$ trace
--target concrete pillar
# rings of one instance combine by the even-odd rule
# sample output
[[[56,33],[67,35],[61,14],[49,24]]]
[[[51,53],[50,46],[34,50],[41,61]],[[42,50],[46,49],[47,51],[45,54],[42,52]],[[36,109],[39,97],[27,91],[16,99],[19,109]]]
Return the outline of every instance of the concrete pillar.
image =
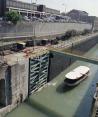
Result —
[[[27,17],[28,15],[28,10],[27,12]]]
[[[9,10],[10,11],[11,11],[10,7]]]
[[[20,10],[18,10],[19,15],[20,14]]]

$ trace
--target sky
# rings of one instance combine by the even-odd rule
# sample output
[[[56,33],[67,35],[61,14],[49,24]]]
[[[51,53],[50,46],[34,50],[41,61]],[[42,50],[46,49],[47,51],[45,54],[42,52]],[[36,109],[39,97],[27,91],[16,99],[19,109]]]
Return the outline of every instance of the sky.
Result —
[[[96,16],[98,16],[98,11],[97,13],[98,9],[98,0],[22,0],[20,1],[29,2],[37,2],[37,4],[43,4],[50,8],[57,9],[61,11],[61,12],[66,11],[67,12],[73,9],[83,10],[89,13],[89,15]]]

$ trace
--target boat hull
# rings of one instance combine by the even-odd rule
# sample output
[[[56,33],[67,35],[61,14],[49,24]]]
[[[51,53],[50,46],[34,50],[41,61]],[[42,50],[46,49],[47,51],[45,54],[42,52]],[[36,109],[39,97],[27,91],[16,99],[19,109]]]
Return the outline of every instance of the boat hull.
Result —
[[[88,77],[88,74],[87,74],[75,82],[73,83],[68,83],[65,78],[64,82],[67,87],[68,86],[72,87],[78,85],[79,84]]]

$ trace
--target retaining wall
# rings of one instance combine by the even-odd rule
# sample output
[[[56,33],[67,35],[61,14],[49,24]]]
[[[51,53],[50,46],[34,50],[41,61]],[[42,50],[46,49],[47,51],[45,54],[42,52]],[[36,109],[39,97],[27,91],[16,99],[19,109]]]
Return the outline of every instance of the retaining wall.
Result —
[[[50,54],[50,61],[49,72],[49,76],[48,81],[50,81],[57,76],[64,70],[68,67],[70,66],[68,65],[70,65],[76,60],[74,59],[69,57],[64,55],[65,54],[61,54],[51,51]]]
[[[0,23],[0,36],[3,37],[12,37],[27,36],[32,36],[30,35],[34,36],[35,35],[37,37],[46,37],[46,36],[50,37],[54,35],[55,36],[60,34],[64,34],[65,32],[69,30],[74,29],[78,31],[81,31],[85,29],[91,29],[92,26],[90,24],[78,23],[50,23],[34,22],[20,22],[16,25],[9,24],[2,22],[4,23]]]
[[[50,63],[49,72],[49,76],[48,80],[50,81],[51,80],[57,76],[70,65],[77,60],[75,60],[75,59],[64,55],[63,53],[61,56],[61,54],[51,51],[50,54]],[[91,39],[86,41],[74,46],[74,44],[72,49],[70,47],[67,51],[77,54],[79,54],[83,55],[96,45],[98,42],[98,36],[96,36]],[[73,51],[71,50],[73,49]],[[66,51],[65,49],[64,51]]]

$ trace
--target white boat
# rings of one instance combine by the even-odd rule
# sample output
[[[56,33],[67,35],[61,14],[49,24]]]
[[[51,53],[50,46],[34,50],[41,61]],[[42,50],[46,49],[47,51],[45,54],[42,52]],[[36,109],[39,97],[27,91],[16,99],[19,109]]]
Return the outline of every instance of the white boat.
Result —
[[[82,81],[88,77],[88,74],[90,70],[91,69],[86,66],[80,66],[76,68],[65,75],[65,79],[66,78],[64,81],[67,86],[76,86],[77,85]]]

